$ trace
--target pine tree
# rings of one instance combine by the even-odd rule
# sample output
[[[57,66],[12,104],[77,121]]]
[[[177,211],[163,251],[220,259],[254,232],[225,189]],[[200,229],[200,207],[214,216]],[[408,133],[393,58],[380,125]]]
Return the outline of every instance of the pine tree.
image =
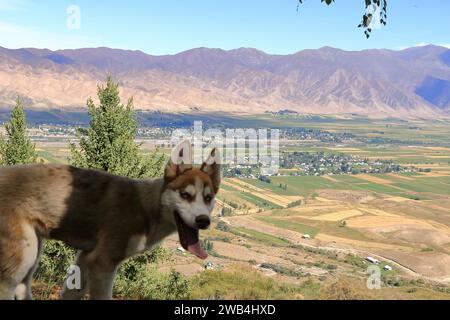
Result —
[[[71,152],[71,156],[70,160],[71,164],[80,167],[98,169],[104,170],[114,174],[135,178],[153,177],[161,174],[162,172],[164,158],[155,154],[145,156],[140,153],[140,145],[134,142],[137,129],[137,122],[135,118],[135,113],[133,109],[133,100],[129,99],[125,107],[120,101],[118,85],[109,75],[106,86],[99,86],[97,91],[99,100],[99,107],[96,106],[91,98],[87,102],[88,111],[91,118],[90,127],[85,131],[83,136],[81,129],[78,133],[79,143],[79,147],[72,143],[70,146]]]
[[[0,135],[0,165],[22,165],[36,163],[37,161],[37,154],[35,150],[35,146],[31,141],[27,135],[26,128],[27,130],[26,117],[23,107],[19,98],[17,98],[16,103],[12,110],[10,122],[5,125],[7,139]]]

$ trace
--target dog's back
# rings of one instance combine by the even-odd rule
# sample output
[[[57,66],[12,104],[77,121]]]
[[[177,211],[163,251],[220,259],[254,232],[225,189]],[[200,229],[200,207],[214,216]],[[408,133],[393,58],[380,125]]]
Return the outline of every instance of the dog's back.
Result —
[[[139,216],[142,211],[139,191],[134,180],[118,177],[101,171],[81,169],[60,165],[33,165],[29,166],[0,167],[0,297],[11,297],[14,282],[17,286],[24,281],[28,281],[27,276],[33,272],[39,256],[42,239],[47,238],[61,240],[78,250],[91,251],[105,234],[111,234],[120,230],[120,234],[126,237],[141,231],[136,229],[145,226],[144,216]],[[128,223],[128,213],[133,214],[132,223]],[[32,293],[24,293],[25,298]]]

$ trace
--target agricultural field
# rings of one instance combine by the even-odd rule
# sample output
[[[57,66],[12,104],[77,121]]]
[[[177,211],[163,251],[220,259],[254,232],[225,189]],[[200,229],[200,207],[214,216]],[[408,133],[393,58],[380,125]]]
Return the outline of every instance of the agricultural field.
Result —
[[[415,168],[414,172],[372,174],[294,175],[295,170],[281,170],[279,175],[271,176],[269,182],[255,178],[241,177],[225,178],[218,195],[213,228],[201,234],[204,240],[211,243],[210,261],[214,270],[205,271],[203,263],[185,253],[178,251],[179,244],[176,235],[165,241],[164,246],[174,252],[175,259],[161,269],[173,268],[199,282],[216,281],[217,285],[208,284],[194,292],[196,298],[210,298],[216,293],[222,298],[277,298],[300,299],[331,298],[336,287],[350,284],[355,289],[354,298],[387,299],[450,299],[450,140],[450,126],[443,122],[430,123],[423,120],[415,121],[320,118],[279,119],[264,115],[258,123],[275,127],[282,121],[285,126],[301,126],[336,132],[348,132],[362,139],[377,137],[400,140],[405,143],[362,143],[358,140],[341,143],[313,141],[282,141],[280,152],[323,152],[329,154],[344,154],[377,160],[391,160],[396,164]],[[37,141],[37,147],[43,162],[50,163],[66,163],[69,155],[68,143],[59,141]],[[366,289],[367,268],[372,264],[365,260],[369,256],[379,259],[381,268],[388,264],[392,271],[381,270],[382,286],[380,290]],[[255,291],[248,292],[241,287],[243,283],[254,284]],[[154,143],[145,141],[144,152],[154,151]],[[271,287],[274,294],[267,296],[262,288]],[[239,274],[238,270],[247,270],[246,274]],[[168,154],[169,149],[159,149]]]

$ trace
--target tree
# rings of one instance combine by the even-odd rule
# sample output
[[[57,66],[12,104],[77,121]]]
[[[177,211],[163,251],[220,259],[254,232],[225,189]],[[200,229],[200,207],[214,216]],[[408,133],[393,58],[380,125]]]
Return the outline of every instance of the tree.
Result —
[[[108,76],[106,86],[98,86],[98,96],[100,104],[97,108],[91,98],[87,101],[88,112],[91,117],[90,126],[87,130],[78,130],[79,148],[72,142],[70,146],[71,154],[70,162],[74,165],[80,167],[104,170],[114,174],[135,178],[153,177],[162,174],[162,163],[164,160],[163,156],[157,156],[156,153],[145,156],[140,153],[140,145],[134,142],[136,136],[137,124],[133,107],[133,100],[129,99],[126,106],[121,104],[119,95],[118,84],[114,82],[112,78]]]
[[[17,98],[16,103],[12,110],[10,122],[5,125],[7,139],[5,140],[3,136],[0,136],[0,165],[22,165],[36,163],[37,161],[37,154],[35,150],[35,146],[31,141],[27,135],[26,128],[27,130],[26,117],[23,107],[19,98]]]
[[[363,0],[365,5],[365,11],[362,17],[362,21],[359,23],[358,28],[363,28],[366,38],[369,38],[372,31],[372,26],[375,19],[379,19],[379,24],[385,26],[387,23],[387,0]],[[332,4],[336,0],[320,0],[327,5]],[[305,0],[298,0],[298,4],[297,11],[301,3],[302,5]]]

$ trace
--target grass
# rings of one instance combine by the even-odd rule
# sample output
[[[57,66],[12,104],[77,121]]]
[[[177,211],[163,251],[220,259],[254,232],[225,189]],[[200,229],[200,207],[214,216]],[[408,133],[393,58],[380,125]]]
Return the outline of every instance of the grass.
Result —
[[[38,151],[38,157],[44,160],[45,163],[60,164],[67,164],[67,160],[56,158],[51,152],[44,150],[46,151]]]
[[[263,209],[271,210],[274,209],[278,209],[282,208],[282,207],[267,200],[258,197],[248,192],[240,192],[239,195],[244,199]]]
[[[238,191],[238,190],[228,185],[222,184],[220,187],[220,189],[222,189],[226,191],[230,191],[234,192]]]
[[[303,234],[308,234],[313,238],[316,236],[319,231],[317,228],[302,224],[285,220],[278,219],[266,216],[261,216],[257,217],[257,219],[263,222],[268,223],[281,228],[286,229],[297,232]]]
[[[233,228],[231,232],[246,236],[265,244],[273,246],[288,246],[291,244],[288,240],[273,236],[268,234],[253,230],[240,227],[242,228]]]
[[[269,183],[263,182],[259,180],[255,179],[251,179],[247,178],[248,179],[240,179],[245,182],[261,189],[269,190],[276,194],[283,196],[293,196],[297,195],[297,191],[296,193],[295,190],[290,190],[289,188],[286,190],[280,188],[279,185],[281,183],[274,183],[276,182]]]
[[[308,291],[318,292],[318,286],[314,283],[303,286],[282,283],[263,275],[255,270],[254,268],[247,265],[233,265],[228,270],[218,271],[206,271],[197,276],[192,279],[192,290],[191,299],[201,299],[199,300],[210,299],[218,300],[225,299],[254,300],[283,299],[296,299],[303,296],[302,292]]]

